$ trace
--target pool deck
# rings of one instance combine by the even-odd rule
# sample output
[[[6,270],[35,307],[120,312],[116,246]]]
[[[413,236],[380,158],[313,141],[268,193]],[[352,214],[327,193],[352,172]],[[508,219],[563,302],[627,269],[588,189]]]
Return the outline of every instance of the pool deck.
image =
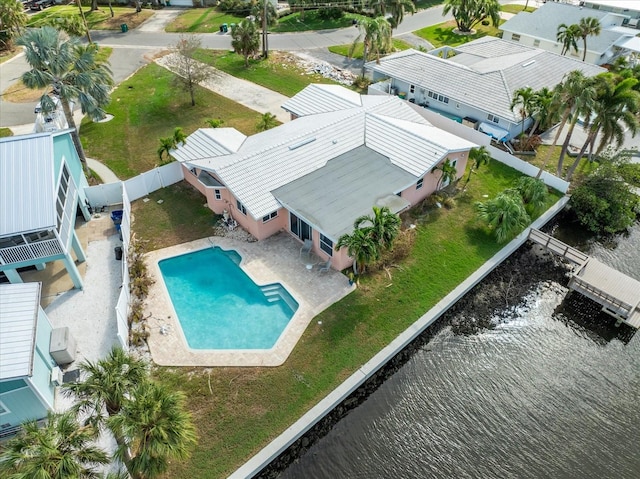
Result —
[[[316,266],[309,270],[299,255],[301,244],[288,234],[282,232],[259,242],[251,242],[216,236],[202,239],[146,253],[150,274],[154,281],[145,302],[145,314],[150,334],[148,341],[153,361],[160,366],[277,366],[283,364],[313,318],[325,309],[351,292],[356,287],[350,285],[346,276],[334,270],[321,274]],[[213,246],[218,246],[226,250],[235,249],[242,257],[241,268],[259,285],[278,282],[285,286],[299,304],[299,308],[274,347],[268,350],[197,350],[189,348],[168,295],[158,265],[162,259]]]

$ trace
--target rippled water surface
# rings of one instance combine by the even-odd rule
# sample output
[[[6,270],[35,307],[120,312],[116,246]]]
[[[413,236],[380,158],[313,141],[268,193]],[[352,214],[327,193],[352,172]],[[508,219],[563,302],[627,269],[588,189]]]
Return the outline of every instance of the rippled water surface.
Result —
[[[515,314],[498,315],[496,328],[483,330],[471,335],[456,335],[446,324],[427,345],[362,404],[337,424],[329,434],[315,443],[307,453],[280,475],[281,479],[302,478],[640,478],[640,338],[624,326],[617,330],[606,316],[596,316],[575,293],[563,301],[566,287],[550,281],[534,283],[524,294]],[[584,240],[579,246],[604,262],[640,280],[640,226],[636,226],[630,235],[604,244]],[[566,232],[556,230],[556,236],[574,244],[579,243]]]

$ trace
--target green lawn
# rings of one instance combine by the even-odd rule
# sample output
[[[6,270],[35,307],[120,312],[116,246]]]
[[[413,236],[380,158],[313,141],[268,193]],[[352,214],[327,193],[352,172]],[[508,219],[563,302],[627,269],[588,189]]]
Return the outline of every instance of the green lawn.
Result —
[[[349,56],[349,50],[351,47],[350,43],[346,45],[342,45],[332,46],[328,48],[330,52],[341,55],[347,57]],[[394,51],[401,51],[406,50],[414,46],[405,41],[398,39],[393,38],[392,41]],[[359,43],[356,47],[353,52],[352,58],[357,59],[362,59],[363,55],[363,44]],[[371,59],[371,56],[368,57]]]
[[[452,210],[440,209],[412,215],[411,221],[417,224],[417,238],[410,256],[395,268],[390,268],[391,278],[384,272],[364,276],[357,290],[312,320],[293,352],[284,365],[274,368],[156,368],[155,376],[171,388],[185,391],[198,433],[198,446],[189,460],[173,462],[167,478],[224,478],[284,430],[385,346],[500,249],[482,223],[476,219],[473,203],[487,195],[492,197],[512,184],[520,174],[494,160],[474,175],[465,194],[457,198],[457,205]],[[160,206],[166,210],[166,224],[177,224],[184,208],[173,212],[170,200]],[[144,228],[136,221],[132,227],[139,238],[153,240],[154,229]],[[146,216],[147,208],[158,209],[158,204],[153,202],[135,204],[136,217]],[[192,206],[196,210],[201,207],[202,198],[195,197]],[[554,195],[549,204],[559,199]]]
[[[140,13],[136,13],[135,8],[114,6],[113,8],[115,16],[111,18],[110,12],[108,7],[104,5],[100,5],[100,9],[96,11],[91,12],[88,7],[84,7],[85,17],[90,30],[119,30],[122,23],[125,23],[132,29],[138,26],[148,18],[152,16],[154,12],[149,9],[143,9]],[[69,16],[75,16],[79,15],[78,7],[72,4],[70,5],[50,7],[29,17],[28,26],[36,28],[42,26],[48,18],[52,17]]]
[[[319,17],[318,10],[311,10],[305,11],[303,16],[297,12],[281,18],[276,26],[269,29],[273,32],[289,32],[312,31],[343,28],[353,26],[353,22],[358,20],[364,16],[348,12],[338,19],[323,19]]]
[[[468,35],[459,35],[453,32],[456,27],[456,22],[454,20],[431,26],[418,30],[413,33],[430,42],[436,48],[444,46],[455,46],[463,44],[488,35],[493,36],[498,36],[500,32],[497,27],[480,25],[476,27],[476,33]],[[504,23],[503,19],[500,23]]]
[[[312,83],[336,84],[333,80],[325,78],[318,74],[307,74],[294,63],[294,57],[286,52],[271,51],[267,60],[262,59],[250,60],[248,69],[244,66],[244,57],[231,52],[225,51],[200,50],[197,55],[197,59],[233,76],[247,80],[290,97],[294,95]]]
[[[191,9],[187,10],[179,16],[165,28],[165,31],[170,32],[212,33],[219,32],[219,27],[224,23],[230,24],[233,23],[240,23],[245,17],[225,13],[221,11],[216,7],[212,7],[201,9]]]
[[[222,118],[226,126],[233,127],[245,134],[250,135],[256,132],[255,126],[261,115],[254,111],[205,89],[198,88],[195,107],[191,107],[189,94],[171,85],[174,75],[165,69],[155,64],[150,64],[119,85],[111,96],[111,102],[105,110],[114,117],[111,121],[103,123],[94,123],[85,118],[82,123],[81,136],[87,155],[104,163],[122,179],[130,178],[157,165],[158,161],[157,151],[159,138],[171,135],[175,127],[181,126],[188,135],[200,127],[205,127],[205,120],[211,118]]]
[[[551,153],[551,156],[548,156],[553,148],[549,145],[539,145],[535,156],[527,155],[514,155],[538,167],[544,166],[544,170],[556,176],[559,156],[561,150],[561,146],[556,146]],[[599,164],[597,161],[591,161],[585,156],[576,169],[572,179],[572,183],[580,183],[582,179],[589,175],[596,169]],[[566,174],[566,172],[573,163],[576,158],[566,155],[563,164],[563,173]]]
[[[525,5],[515,4],[507,4],[501,6],[501,11],[508,13],[518,14],[523,11]],[[536,10],[536,7],[530,5],[536,3],[532,0],[531,0],[525,11],[528,12],[532,12]]]

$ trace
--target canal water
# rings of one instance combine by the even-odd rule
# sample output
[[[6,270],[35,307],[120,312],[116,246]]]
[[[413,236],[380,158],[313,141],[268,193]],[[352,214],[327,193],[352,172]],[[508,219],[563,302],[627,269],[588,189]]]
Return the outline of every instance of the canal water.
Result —
[[[432,336],[405,364],[362,403],[331,428],[330,432],[309,447],[308,451],[279,475],[279,479],[308,478],[600,478],[635,479],[640,478],[640,334],[623,325],[619,328],[591,302],[574,293],[566,297],[566,268],[532,247],[523,247],[433,326]],[[554,227],[552,234],[640,281],[640,225],[636,224],[630,233],[600,243],[581,230]]]

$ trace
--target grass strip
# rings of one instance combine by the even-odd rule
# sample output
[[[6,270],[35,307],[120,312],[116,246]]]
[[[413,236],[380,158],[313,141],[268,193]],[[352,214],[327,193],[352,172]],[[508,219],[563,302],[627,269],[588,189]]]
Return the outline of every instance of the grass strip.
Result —
[[[458,46],[485,36],[500,36],[500,32],[497,27],[490,25],[479,25],[475,27],[476,32],[472,34],[464,35],[457,34],[453,31],[456,27],[455,20],[445,22],[418,30],[412,33],[428,41],[436,48],[444,46]],[[505,20],[501,20],[501,25]]]
[[[351,44],[342,45],[330,46],[328,49],[330,52],[344,56],[349,58],[349,51],[351,47]],[[413,45],[403,40],[397,39],[392,39],[393,52],[403,51],[408,49],[413,48]],[[363,43],[358,43],[354,49],[353,53],[351,58],[358,59],[363,59]],[[372,60],[371,56],[369,55],[370,60]]]
[[[417,238],[410,257],[386,271],[364,276],[358,289],[314,318],[284,365],[274,368],[156,368],[155,375],[169,387],[184,390],[198,431],[198,445],[189,460],[173,462],[168,478],[224,478],[283,431],[421,316],[500,249],[485,226],[476,218],[474,202],[497,194],[512,185],[520,173],[495,160],[475,173],[465,193],[458,195],[454,209],[422,210],[418,205],[408,219],[417,225]],[[134,204],[135,217],[144,217],[148,208],[157,207],[151,202]],[[156,230],[144,230],[136,220],[133,227],[139,237],[151,240]],[[171,211],[172,202],[164,201],[162,206],[170,217],[181,215],[182,208]],[[193,209],[201,208],[201,197],[194,199]],[[559,196],[553,195],[548,204],[556,202]],[[163,194],[156,191],[150,199]]]
[[[101,9],[93,11],[87,8],[83,9],[89,30],[119,30],[122,23],[126,23],[130,29],[136,28],[147,19],[153,16],[154,12],[149,9],[143,9],[138,14],[134,7],[125,7],[113,6],[114,14],[113,19],[107,6],[102,6]],[[50,7],[40,12],[30,16],[27,27],[38,28],[48,23],[51,18],[55,18],[67,16],[79,16],[79,11],[76,5],[72,4],[70,5]]]

